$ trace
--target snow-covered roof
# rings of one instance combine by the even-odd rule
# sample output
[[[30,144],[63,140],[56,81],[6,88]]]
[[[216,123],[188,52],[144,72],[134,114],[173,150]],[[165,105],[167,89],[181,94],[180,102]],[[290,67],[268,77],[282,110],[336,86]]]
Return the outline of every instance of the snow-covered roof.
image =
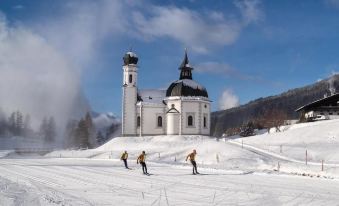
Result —
[[[199,96],[208,98],[208,94],[205,88],[206,87],[204,87],[193,80],[189,79],[181,79],[172,83],[169,87],[166,94],[167,97],[172,96],[186,96],[197,97]]]
[[[131,56],[132,57],[137,57],[135,58],[139,57],[133,52],[129,51],[130,52],[125,53]]]
[[[306,110],[308,109],[317,107],[322,106],[328,104],[333,104],[333,106],[334,106],[338,105],[339,97],[339,93],[338,93],[331,96],[325,97],[321,99],[314,101],[299,108],[294,111],[297,111]]]
[[[178,83],[182,82],[184,86],[187,86],[193,89],[196,89],[205,90],[205,87],[204,87],[196,82],[196,81],[189,79],[181,79],[183,80],[178,80],[174,83]]]
[[[138,90],[138,99],[143,102],[145,103],[149,103],[162,104],[164,99],[166,96],[166,90],[154,89],[144,89],[142,90]]]

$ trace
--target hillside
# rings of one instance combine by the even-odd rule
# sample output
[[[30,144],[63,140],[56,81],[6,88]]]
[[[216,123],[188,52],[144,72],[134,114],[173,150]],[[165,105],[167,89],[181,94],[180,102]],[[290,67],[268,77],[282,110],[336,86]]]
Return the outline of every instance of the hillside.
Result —
[[[222,111],[213,112],[211,118],[211,136],[220,136],[229,128],[238,127],[247,122],[253,120],[258,117],[266,111],[277,109],[282,111],[286,113],[289,119],[295,119],[299,118],[298,113],[294,111],[301,106],[318,99],[324,97],[325,94],[329,94],[329,91],[339,91],[339,75],[334,75],[332,77],[304,87],[293,89],[278,95],[261,98],[257,99],[246,104],[238,107]]]

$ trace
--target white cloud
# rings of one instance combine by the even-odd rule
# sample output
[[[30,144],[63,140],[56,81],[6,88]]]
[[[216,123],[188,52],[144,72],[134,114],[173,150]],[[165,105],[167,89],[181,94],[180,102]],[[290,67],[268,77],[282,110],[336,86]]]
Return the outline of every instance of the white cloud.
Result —
[[[245,24],[256,23],[263,19],[264,15],[261,9],[260,8],[261,1],[257,0],[237,0],[236,2],[235,0],[235,5],[239,8],[243,18],[243,21]]]
[[[324,0],[324,1],[327,5],[332,7],[339,8],[339,0]]]
[[[148,15],[137,11],[133,13],[133,17],[138,33],[140,33],[145,40],[151,40],[157,38],[170,38],[180,42],[198,52],[205,53],[209,51],[213,47],[229,45],[234,43],[238,38],[243,28],[250,23],[258,21],[262,17],[261,12],[258,6],[260,2],[257,0],[246,0],[242,1],[238,1],[235,3],[242,15],[241,19],[227,18],[226,19],[222,13],[214,11],[209,11],[203,14],[195,12],[196,11],[185,8],[158,6],[150,6],[150,14]]]
[[[0,100],[1,102],[0,107],[8,114],[16,110],[19,110],[24,113],[30,113],[32,120],[32,126],[36,128],[45,115],[50,115],[54,116],[61,127],[64,127],[60,123],[66,123],[68,118],[87,106],[85,101],[83,105],[78,105],[80,97],[80,87],[79,76],[74,72],[72,64],[60,53],[51,46],[44,38],[25,27],[21,26],[13,27],[7,25],[5,17],[0,12]]]
[[[260,77],[251,75],[245,74],[237,70],[228,64],[227,63],[211,62],[205,62],[198,64],[195,68],[197,72],[202,73],[206,73],[219,75],[223,75],[228,77],[232,77],[241,80],[247,80],[256,82],[260,82],[264,83],[265,81],[261,78]]]
[[[195,65],[195,70],[200,73],[204,73],[219,74],[223,74],[228,76],[232,76],[236,73],[237,73],[235,69],[233,67],[226,63],[212,62],[204,62],[202,63],[201,63],[196,66]]]
[[[239,106],[240,104],[238,96],[234,94],[234,93],[231,89],[228,89],[224,90],[220,98],[219,99],[219,108],[220,110],[224,110],[235,107]]]
[[[128,14],[126,6],[128,6],[121,1],[114,0],[103,0],[105,1],[75,2],[69,2],[62,7],[60,14],[52,18],[45,19],[45,21],[33,26],[39,34],[40,34],[45,38],[56,48],[66,56],[79,67],[84,67],[99,55],[100,47],[108,38],[114,39],[118,35],[127,33],[130,28],[128,22]]]

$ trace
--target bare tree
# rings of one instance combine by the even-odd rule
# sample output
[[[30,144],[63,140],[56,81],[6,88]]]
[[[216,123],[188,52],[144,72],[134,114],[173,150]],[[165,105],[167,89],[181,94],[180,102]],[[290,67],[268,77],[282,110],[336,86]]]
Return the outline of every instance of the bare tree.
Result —
[[[286,113],[280,110],[273,109],[275,110],[271,110],[264,112],[264,114],[259,118],[258,119],[259,124],[268,130],[268,132],[270,132],[270,128],[275,128],[277,133],[282,131],[280,129],[283,124],[284,126],[285,121],[288,118]]]

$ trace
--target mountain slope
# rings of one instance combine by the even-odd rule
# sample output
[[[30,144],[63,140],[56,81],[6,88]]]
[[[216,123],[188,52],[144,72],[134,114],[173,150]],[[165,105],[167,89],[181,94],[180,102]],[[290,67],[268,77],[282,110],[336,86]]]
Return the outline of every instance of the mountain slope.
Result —
[[[274,109],[280,110],[286,113],[289,119],[296,119],[299,117],[297,112],[294,111],[301,106],[318,99],[321,98],[330,91],[339,91],[339,75],[334,75],[328,79],[323,80],[308,86],[290,90],[281,94],[264,98],[260,98],[256,100],[250,102],[244,105],[226,110],[221,111],[213,112],[211,118],[211,136],[221,136],[228,128],[237,127],[241,126],[244,123],[253,120],[258,117],[266,111]]]

